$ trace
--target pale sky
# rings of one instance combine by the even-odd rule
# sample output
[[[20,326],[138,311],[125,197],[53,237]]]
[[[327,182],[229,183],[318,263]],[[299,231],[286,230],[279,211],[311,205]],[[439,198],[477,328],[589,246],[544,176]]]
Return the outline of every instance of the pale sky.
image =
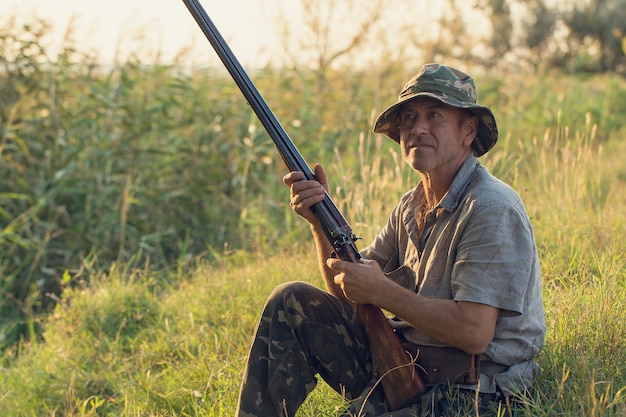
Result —
[[[64,41],[68,28],[72,29],[71,38],[78,49],[85,52],[96,51],[100,62],[105,65],[127,61],[130,53],[138,54],[139,62],[146,64],[156,63],[169,64],[180,51],[191,50],[183,64],[194,66],[222,66],[220,60],[182,0],[0,0],[0,23],[12,16],[31,23],[33,15],[53,24],[53,32],[43,45],[49,56],[54,57],[57,48],[68,43]],[[297,14],[301,3],[297,0],[199,0],[202,5],[244,68],[264,67],[269,62],[278,65],[285,59],[284,42],[288,40],[297,51],[298,39],[280,39],[279,22],[292,21],[291,34],[296,36],[303,19]],[[417,36],[421,33],[436,36],[437,30],[432,28],[433,16],[441,12],[441,3],[432,1],[404,0],[385,0],[391,6],[384,9],[386,22],[385,31],[372,34],[378,42],[360,53],[366,53],[359,62],[376,59],[387,51],[379,49],[403,40],[383,40],[384,36],[392,39],[396,31],[403,23],[419,29]],[[350,35],[346,36],[341,31],[351,32],[351,24],[367,16],[368,11],[363,9],[336,11],[329,20],[337,42],[332,39],[330,49],[341,48]],[[343,5],[349,8],[352,3],[336,0],[339,6]],[[408,51],[409,56],[420,57],[419,52]],[[301,55],[298,59],[316,59],[309,56]]]
[[[69,23],[73,18],[74,37],[80,50],[87,49],[97,50],[103,62],[112,62],[117,51],[137,51],[138,44],[152,51],[161,51],[165,61],[184,48],[194,47],[194,62],[213,62],[217,59],[213,50],[182,0],[0,0],[0,8],[2,19],[12,16],[20,17],[37,16],[53,24],[55,29],[52,43],[61,44]],[[269,56],[272,42],[276,35],[270,27],[275,7],[289,7],[289,0],[200,0],[201,4],[242,64],[252,64],[261,58]]]

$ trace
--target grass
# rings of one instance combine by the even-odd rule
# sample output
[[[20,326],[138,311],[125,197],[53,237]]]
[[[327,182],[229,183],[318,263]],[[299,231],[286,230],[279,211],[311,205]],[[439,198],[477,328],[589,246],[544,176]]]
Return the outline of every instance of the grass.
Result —
[[[70,290],[63,296],[65,301],[47,321],[43,344],[32,345],[4,358],[1,382],[0,411],[2,415],[31,416],[149,415],[154,416],[231,416],[251,335],[266,293],[283,280],[307,279],[319,284],[315,262],[303,252],[294,255],[255,260],[242,265],[215,267],[202,263],[195,266],[191,274],[177,277],[175,286],[161,288],[154,283],[161,280],[144,271],[126,271],[115,269],[86,288]],[[623,258],[606,258],[594,284],[546,285],[548,336],[546,348],[540,359],[544,374],[527,398],[530,415],[620,416],[626,409],[624,370],[625,364],[623,324],[626,319]],[[305,404],[299,416],[338,415],[342,401],[322,384],[321,389]]]
[[[11,387],[2,391],[0,409],[2,415],[123,415],[228,415],[233,408],[251,331],[262,306],[263,299],[260,295],[269,292],[293,261],[283,257],[239,266],[212,267],[206,264],[198,264],[189,275],[173,277],[177,285],[164,287],[156,282],[163,282],[145,270],[125,271],[114,267],[108,275],[97,277],[89,287],[67,290],[63,297],[64,301],[49,318],[43,336],[44,341],[5,358],[0,387]],[[290,272],[292,280],[317,268],[310,263]]]
[[[44,322],[43,340],[5,351],[0,378],[0,415],[20,416],[223,416],[232,414],[250,340],[265,297],[275,285],[288,280],[305,280],[321,285],[311,245],[304,240],[290,251],[271,257],[240,252],[221,258],[217,265],[197,257],[170,271],[116,264],[106,273],[94,271],[84,284],[67,288],[53,313]],[[613,150],[607,153],[587,134],[559,140],[548,131],[530,150],[505,140],[501,148],[520,148],[491,155],[485,163],[520,189],[534,221],[542,262],[548,332],[546,346],[539,360],[544,372],[533,389],[523,397],[528,416],[620,416],[626,414],[626,265],[625,246],[623,178],[615,173],[623,167],[620,157],[625,149],[624,144],[605,144]],[[406,171],[377,171],[381,158],[395,158],[395,154],[375,153],[363,157],[360,172],[342,172],[341,182],[355,185],[348,193],[336,188],[339,204],[359,207],[358,226],[382,219],[375,213],[386,209],[385,194],[399,194],[408,181]],[[302,416],[337,416],[344,407],[341,398],[322,383],[298,413]],[[372,179],[358,182],[355,177]]]

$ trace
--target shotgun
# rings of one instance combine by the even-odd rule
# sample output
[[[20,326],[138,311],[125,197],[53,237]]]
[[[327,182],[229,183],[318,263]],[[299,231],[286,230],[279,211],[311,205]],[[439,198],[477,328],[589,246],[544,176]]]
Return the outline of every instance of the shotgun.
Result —
[[[389,408],[396,410],[408,404],[424,391],[424,384],[411,359],[400,343],[383,312],[377,306],[369,305],[357,305],[358,316],[366,328],[370,341],[371,349],[375,364],[382,378],[381,382]],[[306,179],[315,180],[314,174],[245,71],[201,5],[198,0],[182,0],[185,4],[205,35],[275,144],[284,162],[289,170],[303,172]],[[327,192],[324,200],[311,208],[321,223],[326,237],[332,245],[337,256],[343,260],[358,263],[361,257],[355,243],[357,239],[350,226]]]

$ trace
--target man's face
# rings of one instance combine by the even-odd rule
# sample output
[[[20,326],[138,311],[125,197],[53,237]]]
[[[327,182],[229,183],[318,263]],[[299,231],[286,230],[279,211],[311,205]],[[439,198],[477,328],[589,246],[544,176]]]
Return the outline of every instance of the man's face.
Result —
[[[420,97],[405,103],[400,112],[400,142],[403,158],[414,169],[422,173],[430,175],[454,175],[471,151],[471,144],[476,136],[477,128],[477,118],[471,115],[468,111],[450,106],[432,98]]]

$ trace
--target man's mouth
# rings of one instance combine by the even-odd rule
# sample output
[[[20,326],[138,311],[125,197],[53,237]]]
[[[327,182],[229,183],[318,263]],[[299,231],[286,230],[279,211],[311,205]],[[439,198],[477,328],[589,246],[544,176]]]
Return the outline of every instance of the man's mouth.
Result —
[[[408,149],[420,149],[428,147],[432,147],[432,146],[426,143],[422,142],[416,142],[414,143],[410,143],[408,147],[410,148]]]

